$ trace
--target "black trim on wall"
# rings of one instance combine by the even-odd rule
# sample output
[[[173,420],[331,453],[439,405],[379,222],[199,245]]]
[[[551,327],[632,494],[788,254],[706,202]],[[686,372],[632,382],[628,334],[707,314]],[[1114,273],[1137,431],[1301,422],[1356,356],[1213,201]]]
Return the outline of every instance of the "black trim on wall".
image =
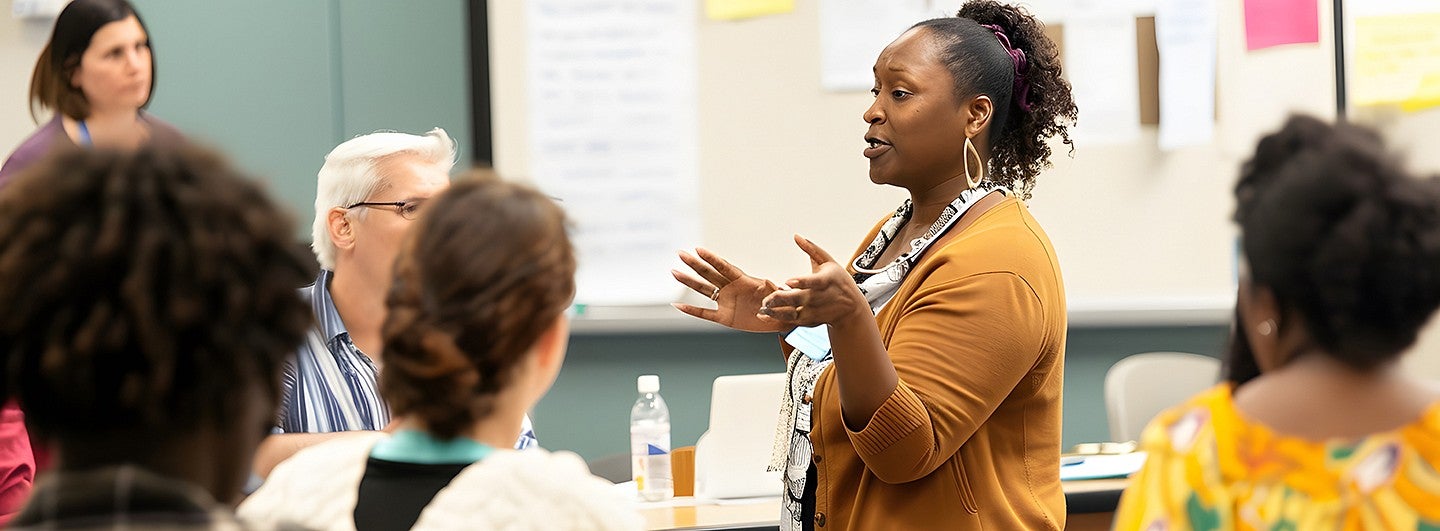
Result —
[[[472,125],[472,144],[471,148],[474,164],[478,166],[492,166],[494,161],[492,123],[490,79],[490,59],[488,41],[488,0],[468,0],[468,18],[470,82]]]
[[[1333,28],[1335,63],[1335,80],[1337,121],[1346,119],[1347,105],[1346,82],[1347,76],[1345,58],[1346,49],[1345,42],[1345,23],[1343,7],[1344,0],[1333,0]]]

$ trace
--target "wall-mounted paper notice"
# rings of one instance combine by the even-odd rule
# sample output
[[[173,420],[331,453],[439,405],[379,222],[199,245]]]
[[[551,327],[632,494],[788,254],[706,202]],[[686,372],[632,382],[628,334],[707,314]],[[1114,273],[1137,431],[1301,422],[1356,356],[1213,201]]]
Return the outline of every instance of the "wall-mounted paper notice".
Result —
[[[1077,143],[1104,144],[1128,143],[1138,139],[1140,131],[1137,42],[1135,16],[1127,9],[1100,9],[1072,12],[1064,24],[1063,66],[1072,86],[1072,94],[1080,113],[1072,135]]]
[[[706,17],[715,20],[736,20],[792,12],[794,8],[794,0],[705,0],[705,7]]]
[[[1160,99],[1159,148],[1166,150],[1187,146],[1209,144],[1214,133],[1216,70],[1217,20],[1215,0],[1160,0],[1157,6],[1156,35],[1160,61],[1159,85]]]
[[[683,288],[674,283],[667,270],[678,264],[674,250],[694,245],[699,236],[696,76],[696,3],[667,0],[528,0],[528,78],[531,172],[542,189],[559,198],[576,225],[575,239],[579,263],[576,302],[592,305],[660,304],[675,300]]]
[[[1012,4],[1024,9],[1040,19],[1046,24],[1063,24],[1070,12],[1076,8],[1072,5],[1075,0],[1020,0]]]
[[[1247,49],[1251,51],[1285,44],[1308,43],[1319,43],[1318,0],[1244,0],[1244,8]]]
[[[1049,26],[1067,23],[1070,13],[1083,13],[1100,9],[1112,12],[1126,11],[1137,17],[1151,17],[1155,15],[1157,0],[1017,0],[1009,3],[1025,9]]]
[[[821,32],[821,84],[824,89],[834,91],[868,91],[874,84],[873,67],[880,52],[910,26],[927,19],[954,16],[960,6],[960,0],[824,0],[819,3]]]
[[[13,0],[12,9],[12,16],[18,19],[34,19],[39,20],[56,18],[67,4],[69,0]]]
[[[1363,106],[1394,105],[1410,113],[1440,105],[1440,13],[1425,13],[1357,17],[1354,22],[1352,58],[1353,103]]]
[[[1362,2],[1347,2],[1343,13],[1348,17],[1362,17],[1388,15],[1413,14],[1432,14],[1440,12],[1440,5],[1433,0],[1366,0]]]

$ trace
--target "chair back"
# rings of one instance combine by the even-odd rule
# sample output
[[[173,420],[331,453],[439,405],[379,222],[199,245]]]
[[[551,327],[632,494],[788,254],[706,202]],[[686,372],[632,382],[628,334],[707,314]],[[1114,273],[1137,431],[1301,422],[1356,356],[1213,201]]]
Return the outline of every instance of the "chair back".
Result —
[[[1181,352],[1152,352],[1131,355],[1114,364],[1107,372],[1104,384],[1105,399],[1110,436],[1113,441],[1137,440],[1147,423],[1163,410],[1180,404],[1189,398],[1215,385],[1220,377],[1221,361],[1213,357]]]
[[[696,443],[694,460],[695,496],[719,499],[777,496],[781,494],[783,483],[780,471],[767,471],[775,436],[779,406],[785,391],[786,373],[720,376],[713,382],[709,427]]]

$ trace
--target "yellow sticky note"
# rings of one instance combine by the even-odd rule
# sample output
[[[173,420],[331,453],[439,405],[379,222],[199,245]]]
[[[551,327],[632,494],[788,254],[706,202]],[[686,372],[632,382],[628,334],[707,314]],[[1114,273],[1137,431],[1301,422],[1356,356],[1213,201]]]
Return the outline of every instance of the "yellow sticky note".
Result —
[[[706,0],[706,15],[713,20],[733,20],[793,12],[794,7],[794,0]]]
[[[1401,108],[1408,112],[1415,112],[1440,105],[1440,71],[1425,74],[1413,96],[1401,102]]]
[[[1354,59],[1355,63],[1352,71],[1353,101],[1359,106],[1394,106],[1408,112],[1415,112],[1440,105],[1440,13],[1362,17],[1355,19]]]

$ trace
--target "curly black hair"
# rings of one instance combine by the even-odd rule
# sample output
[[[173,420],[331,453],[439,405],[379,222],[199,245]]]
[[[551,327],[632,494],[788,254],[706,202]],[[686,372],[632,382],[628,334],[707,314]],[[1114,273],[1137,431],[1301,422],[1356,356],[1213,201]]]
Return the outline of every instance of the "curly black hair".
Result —
[[[0,397],[18,399],[31,429],[42,436],[76,440],[129,433],[182,433],[231,423],[255,395],[278,399],[281,361],[301,340],[313,317],[295,289],[306,282],[306,258],[294,241],[294,224],[256,184],[229,167],[218,155],[193,147],[151,148],[132,153],[66,149],[20,174],[0,194],[0,298],[8,306],[0,315]]]
[[[478,170],[431,201],[397,260],[394,279],[387,300],[387,316],[382,329],[384,370],[380,375],[380,389],[396,415],[420,419],[428,432],[442,439],[453,438],[494,411],[494,397],[509,385],[512,373],[538,338],[568,306],[574,294],[576,262],[565,214],[553,200],[530,187],[504,181]]]
[[[1228,382],[1238,387],[1258,377],[1261,373],[1257,360],[1243,330],[1239,329],[1245,322],[1237,305],[1233,313],[1231,329],[1227,338],[1222,355],[1222,363],[1221,376],[1223,381]]]
[[[1252,159],[1244,164],[1235,191],[1237,203],[1235,218],[1241,228],[1243,249],[1250,265],[1251,283],[1271,289],[1280,303],[1283,321],[1302,320],[1316,348],[1355,369],[1368,370],[1395,358],[1415,341],[1417,333],[1440,303],[1440,189],[1435,178],[1419,180],[1403,169],[1398,158],[1386,151],[1377,132],[1351,124],[1331,125],[1311,117],[1291,117],[1281,130],[1262,138]]]
[[[1050,167],[1051,150],[1047,140],[1058,135],[1074,152],[1068,129],[1076,121],[1077,111],[1069,83],[1062,77],[1058,47],[1044,34],[1044,24],[1022,8],[991,0],[968,0],[954,17],[923,21],[912,27],[926,29],[943,43],[945,61],[953,77],[958,97],[962,100],[978,95],[989,95],[994,105],[994,115],[989,126],[991,151],[987,181],[1008,187],[1025,199],[1030,198],[1038,173]],[[1016,97],[1016,64],[994,31],[984,25],[999,27],[1013,48],[1023,52],[1025,59],[1020,97]]]

